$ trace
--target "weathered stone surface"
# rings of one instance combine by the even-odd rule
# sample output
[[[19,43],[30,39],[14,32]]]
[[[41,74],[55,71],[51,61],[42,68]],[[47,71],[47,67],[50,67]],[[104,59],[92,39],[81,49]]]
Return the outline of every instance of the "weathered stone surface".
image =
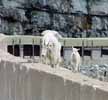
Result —
[[[70,0],[71,2],[71,8],[74,8],[70,10],[72,11],[70,12],[75,12],[79,11],[85,13],[87,13],[87,10],[86,5],[87,5],[85,0]]]
[[[44,12],[40,12],[36,11],[38,12],[32,12],[32,20],[31,21],[32,23],[37,25],[37,27],[45,27],[50,26],[50,15],[48,13]]]
[[[29,72],[30,80],[29,80],[31,83],[30,87],[31,85],[31,93],[32,95],[31,100],[43,100],[41,99],[42,97],[42,91],[43,77],[44,77],[42,73],[38,71],[36,71],[32,69],[31,68]],[[34,78],[34,76],[35,76],[35,77]]]
[[[7,62],[6,65],[7,66],[9,67],[5,67],[6,72],[5,75],[6,79],[5,77],[6,82],[6,86],[7,90],[6,89],[7,93],[7,97],[9,100],[17,98],[16,97],[16,89],[15,85],[16,87],[17,76],[16,78],[17,73],[13,71],[13,69],[15,66],[16,65],[10,62]]]
[[[103,90],[99,88],[96,88],[95,99],[96,100],[107,100],[108,96],[108,91],[107,90]]]
[[[80,84],[76,82],[71,82],[73,81],[66,80],[65,85],[66,99],[66,100],[70,100],[71,97],[72,99],[73,100],[80,100]]]
[[[59,31],[64,37],[76,37],[74,38],[81,37],[86,37],[85,33],[84,32],[90,28],[92,31],[89,33],[87,33],[87,37],[103,37],[108,36],[108,33],[106,32],[108,29],[108,15],[107,17],[108,12],[107,8],[108,1],[106,0],[1,0],[0,3],[1,7],[0,5],[0,31],[6,34],[12,34],[12,35],[16,34],[20,35],[25,34],[29,34],[40,35],[40,32],[47,29],[51,29]],[[88,12],[90,15],[90,19],[86,18],[88,17]],[[91,33],[91,32],[95,30],[97,32]]]
[[[95,29],[100,30],[102,29],[102,24],[101,19],[97,17],[93,17],[92,20],[92,29],[97,30]]]
[[[80,87],[80,100],[96,100],[94,99],[95,97],[95,90],[91,85],[85,84],[83,83]]]
[[[78,73],[73,73],[70,71],[66,69],[62,68],[58,68],[54,69],[47,65],[42,64],[38,63],[24,63],[22,64],[17,62],[17,57],[14,57],[8,54],[7,58],[3,59],[3,53],[2,51],[2,55],[0,57],[2,59],[0,62],[0,95],[1,100],[107,100],[108,98],[108,83],[106,82],[101,82],[101,81],[89,78]],[[15,58],[15,61],[9,59],[13,57],[14,60]],[[97,67],[99,66],[95,66],[92,68]],[[7,55],[5,54],[4,54],[5,57]],[[21,60],[22,61],[18,61],[19,62],[23,61]]]
[[[5,85],[5,62],[1,62],[0,60],[0,80],[3,80],[1,81],[0,82],[1,86],[0,84],[0,90],[3,90],[1,91],[0,92],[0,96],[2,100],[6,99],[5,98],[4,94],[5,92],[5,87],[4,89]]]
[[[64,79],[60,77],[55,76],[50,74],[50,75],[47,73],[45,73],[43,72],[44,77],[42,85],[42,96],[41,100],[65,100],[64,84]]]
[[[57,29],[58,30],[62,30],[66,31],[67,30],[66,27],[67,25],[66,18],[65,14],[64,16],[62,15],[54,14],[53,19],[53,28]]]
[[[108,1],[106,0],[98,0],[100,1],[96,0],[98,1],[94,0],[97,2],[92,2],[91,5],[90,9],[91,7],[91,13],[94,13],[97,14],[95,13],[100,14],[108,14],[108,5],[107,7]]]

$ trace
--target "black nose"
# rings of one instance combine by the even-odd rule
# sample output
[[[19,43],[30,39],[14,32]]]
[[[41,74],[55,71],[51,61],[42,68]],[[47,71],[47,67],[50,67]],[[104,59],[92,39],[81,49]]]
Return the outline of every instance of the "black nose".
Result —
[[[44,55],[41,56],[44,57]]]

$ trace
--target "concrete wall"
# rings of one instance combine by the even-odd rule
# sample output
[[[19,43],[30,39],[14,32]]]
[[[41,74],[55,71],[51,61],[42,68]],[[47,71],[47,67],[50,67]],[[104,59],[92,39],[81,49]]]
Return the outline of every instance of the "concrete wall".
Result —
[[[0,100],[108,100],[108,83],[104,82],[100,82],[100,81],[89,78],[78,73],[73,73],[70,71],[63,68],[54,69],[46,65],[45,65],[38,63],[27,63],[27,61],[18,57],[15,57],[9,54],[2,51],[0,51],[1,52],[0,55]]]

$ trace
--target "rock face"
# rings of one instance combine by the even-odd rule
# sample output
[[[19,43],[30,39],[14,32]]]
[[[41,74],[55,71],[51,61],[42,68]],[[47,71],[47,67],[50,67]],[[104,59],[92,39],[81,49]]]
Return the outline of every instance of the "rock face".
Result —
[[[0,32],[2,32],[6,34],[29,34],[40,35],[40,32],[46,29],[51,29],[59,31],[62,36],[65,37],[104,37],[108,36],[108,15],[107,17],[108,11],[108,6],[107,8],[108,1],[106,0],[0,0]]]
[[[13,1],[9,0],[0,0],[0,5],[1,3],[0,8],[0,32],[7,34],[24,34],[23,25],[24,22],[27,21],[25,14],[25,11],[20,9],[17,9],[17,7],[21,7],[21,6],[20,2],[18,5],[17,1],[19,0],[14,1],[14,0]]]
[[[108,65],[106,64],[102,65],[93,65],[85,66],[81,66],[80,72],[85,75],[93,78],[96,78],[103,81],[108,81]],[[105,78],[106,76],[106,80],[103,80],[103,78]]]

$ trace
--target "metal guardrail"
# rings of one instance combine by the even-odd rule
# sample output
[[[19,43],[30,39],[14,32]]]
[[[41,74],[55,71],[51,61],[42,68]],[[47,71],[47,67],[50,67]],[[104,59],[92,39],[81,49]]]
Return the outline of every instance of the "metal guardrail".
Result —
[[[67,47],[73,46],[77,46],[82,47],[80,46],[89,47],[98,47],[103,46],[104,47],[108,47],[108,38],[64,38],[60,39],[60,40],[62,44],[62,46]],[[7,43],[9,45],[14,45],[12,44],[16,45],[20,45],[18,44],[23,45],[32,45],[32,44],[36,45],[40,45],[41,43],[41,41],[42,37],[40,36],[36,36],[26,35],[28,36],[21,35],[18,35],[14,36],[6,36],[6,37],[3,41]]]
[[[84,61],[84,55],[89,55],[91,58],[92,60],[92,52],[91,52],[93,49],[94,48],[100,48],[101,52],[101,58],[102,56],[102,50],[105,50],[101,48],[106,47],[108,47],[108,38],[63,38],[61,39],[60,40],[60,41],[63,47],[69,47],[69,48],[73,46],[80,47],[81,52],[80,52],[82,56],[82,60]],[[4,36],[6,37],[2,39],[1,37],[0,42],[1,44],[4,43],[9,46],[9,45],[12,46],[12,54],[15,55],[15,45],[19,45],[19,56],[22,57],[27,56],[25,55],[24,54],[24,45],[32,45],[32,50],[31,48],[32,52],[31,50],[32,54],[29,56],[32,56],[34,59],[35,53],[35,45],[40,45],[41,47],[41,42],[42,38],[41,36],[37,36],[25,35],[27,36],[23,35],[17,35],[13,36]],[[89,53],[90,54],[85,54],[85,50],[88,48],[90,52]],[[63,48],[63,55],[65,50],[66,52],[66,48]]]

